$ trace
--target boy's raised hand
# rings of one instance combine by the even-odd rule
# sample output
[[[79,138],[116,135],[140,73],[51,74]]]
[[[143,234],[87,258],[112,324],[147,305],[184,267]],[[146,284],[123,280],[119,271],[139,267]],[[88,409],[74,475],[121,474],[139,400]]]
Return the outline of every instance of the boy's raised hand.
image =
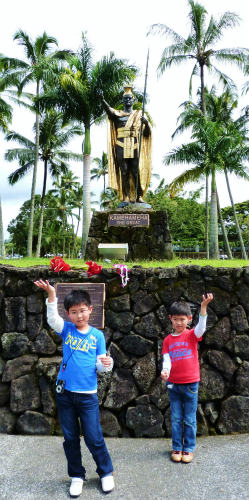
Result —
[[[47,292],[48,296],[48,302],[54,302],[56,297],[56,295],[55,288],[51,285],[50,284],[48,280],[44,281],[42,280],[38,280],[33,283],[37,286],[37,287],[42,289]]]
[[[208,304],[213,300],[213,294],[211,293],[207,293],[205,297],[205,295],[202,296],[201,309],[201,315],[206,315],[207,309]]]

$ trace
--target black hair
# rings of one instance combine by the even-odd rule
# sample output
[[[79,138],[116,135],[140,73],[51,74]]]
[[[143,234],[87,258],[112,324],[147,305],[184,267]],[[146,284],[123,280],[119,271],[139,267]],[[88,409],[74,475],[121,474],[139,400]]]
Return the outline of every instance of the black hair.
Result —
[[[188,303],[183,301],[177,301],[173,303],[172,303],[170,307],[170,314],[171,316],[176,315],[184,315],[188,317],[192,315],[191,309]]]
[[[87,307],[91,306],[91,301],[90,296],[88,292],[81,289],[75,289],[77,290],[72,290],[65,296],[64,301],[64,307],[66,311],[70,311],[68,310],[73,306],[78,305],[82,303],[86,305]]]

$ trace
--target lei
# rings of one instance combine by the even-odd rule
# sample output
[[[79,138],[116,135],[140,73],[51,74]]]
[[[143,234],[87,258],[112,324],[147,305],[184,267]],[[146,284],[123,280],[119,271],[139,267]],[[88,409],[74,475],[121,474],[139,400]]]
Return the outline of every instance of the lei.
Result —
[[[116,272],[120,275],[121,281],[122,281],[121,286],[124,288],[127,284],[129,280],[128,274],[129,270],[126,265],[122,264],[113,264],[113,267],[116,268]]]
[[[53,272],[68,271],[71,269],[69,264],[66,263],[61,257],[57,256],[56,257],[50,260],[50,270],[55,271]]]

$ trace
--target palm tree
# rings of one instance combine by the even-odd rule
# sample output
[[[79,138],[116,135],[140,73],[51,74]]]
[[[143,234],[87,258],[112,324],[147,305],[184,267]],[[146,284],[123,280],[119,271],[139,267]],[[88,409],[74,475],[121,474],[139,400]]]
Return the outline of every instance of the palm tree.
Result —
[[[233,210],[236,228],[241,247],[243,259],[247,258],[241,232],[237,218],[236,211],[234,205],[228,174],[234,172],[240,177],[247,179],[247,169],[243,162],[248,159],[248,135],[247,124],[248,118],[246,113],[242,114],[238,119],[234,120],[232,116],[233,112],[238,106],[237,96],[228,89],[219,96],[218,96],[214,85],[210,91],[204,88],[204,93],[206,105],[206,112],[208,119],[218,124],[221,128],[220,132],[228,141],[226,147],[222,152],[224,161],[223,170],[225,176],[228,192]],[[181,105],[184,106],[184,110],[177,119],[180,123],[172,137],[193,126],[198,121],[200,114],[199,106],[190,102],[186,102]],[[224,239],[226,240],[225,229],[220,216]],[[230,251],[227,247],[227,253],[230,254]]]
[[[57,86],[46,93],[42,101],[44,105],[57,106],[64,112],[65,119],[73,119],[84,125],[84,138],[82,147],[83,155],[83,220],[82,243],[82,254],[84,256],[90,222],[90,179],[91,129],[92,125],[100,123],[104,117],[104,113],[99,94],[99,90],[103,91],[106,98],[111,105],[116,106],[121,99],[121,89],[125,83],[131,82],[135,77],[137,71],[135,67],[127,64],[125,60],[115,58],[113,53],[94,63],[92,56],[92,49],[88,42],[85,34],[83,32],[82,37],[82,46],[77,54],[73,55],[68,58],[69,68],[61,73]]]
[[[104,194],[106,191],[106,185],[105,178],[107,174],[108,176],[108,158],[107,153],[103,152],[101,158],[97,158],[97,157],[92,160],[92,162],[96,164],[96,167],[91,169],[91,180],[96,179],[100,179],[103,175],[104,183]]]
[[[4,133],[8,132],[8,127],[11,122],[12,118],[12,108],[1,95],[0,97],[0,130]],[[2,210],[1,195],[0,198],[0,256],[4,259],[6,255],[5,251],[4,238],[3,223]],[[1,71],[0,80],[0,92],[2,95],[6,88],[7,84],[4,80],[4,71]]]
[[[82,134],[82,129],[78,126],[74,126],[67,124],[63,124],[63,114],[51,109],[42,115],[39,130],[39,158],[43,163],[44,169],[40,213],[38,236],[36,253],[36,257],[40,257],[41,243],[44,213],[44,208],[48,170],[53,178],[57,178],[61,174],[68,174],[70,167],[69,160],[82,161],[82,155],[63,149],[75,134]],[[7,136],[8,141],[13,140],[18,142],[23,147],[10,149],[5,153],[5,159],[8,161],[18,160],[20,167],[9,176],[9,181],[12,186],[29,172],[34,167],[36,150],[36,144],[25,137],[15,132],[10,132]]]
[[[204,89],[205,85],[204,74],[204,67],[213,74],[227,87],[233,88],[234,85],[231,79],[224,73],[219,70],[213,63],[217,62],[232,63],[244,68],[248,59],[249,49],[243,48],[227,48],[214,50],[214,47],[220,40],[225,30],[234,27],[239,24],[239,16],[231,12],[225,12],[217,21],[211,16],[207,25],[207,12],[204,6],[193,0],[188,0],[189,6],[190,33],[186,39],[164,24],[156,24],[152,25],[149,33],[164,35],[174,42],[164,49],[161,58],[158,68],[159,74],[163,74],[166,69],[174,65],[178,65],[184,62],[193,61],[193,66],[190,78],[189,92],[191,96],[192,88],[192,80],[194,75],[199,75],[200,79],[201,107],[202,112],[205,114],[205,104]],[[208,178],[206,178],[206,252],[208,257],[209,253],[208,240]]]
[[[217,258],[218,252],[217,200],[217,193],[215,175],[216,171],[220,171],[224,172],[229,186],[228,177],[227,172],[232,172],[236,175],[249,180],[246,167],[242,164],[244,160],[248,159],[249,153],[247,137],[242,132],[243,117],[238,120],[239,124],[235,123],[228,125],[228,109],[224,109],[220,116],[227,119],[219,121],[214,107],[211,114],[210,108],[211,106],[211,97],[209,94],[208,101],[207,111],[210,115],[210,119],[204,116],[198,108],[193,106],[189,105],[190,110],[189,115],[183,113],[182,116],[183,121],[178,130],[182,127],[185,122],[189,127],[192,122],[192,137],[195,141],[177,148],[167,155],[164,160],[165,164],[188,163],[195,163],[195,167],[186,171],[175,179],[170,186],[171,191],[179,189],[187,182],[199,180],[202,176],[212,174],[212,180],[210,218],[210,252],[212,258]],[[218,103],[224,105],[226,95],[219,98]],[[215,103],[215,100],[213,95],[213,107]],[[243,259],[247,255],[243,252]],[[241,245],[243,250],[242,242],[240,238]]]
[[[54,188],[49,191],[50,199],[50,208],[53,212],[53,219],[59,218],[61,222],[62,246],[62,251],[63,255],[65,254],[66,240],[68,236],[71,237],[71,232],[73,235],[73,231],[70,225],[70,235],[69,232],[69,226],[67,221],[67,217],[72,215],[74,207],[73,201],[74,195],[75,190],[79,190],[79,184],[77,180],[78,179],[70,170],[66,175],[58,176],[56,180],[53,183]]]
[[[210,122],[200,112],[199,121],[192,133],[192,138],[195,140],[187,144],[185,144],[175,149],[164,157],[164,161],[165,165],[183,163],[194,163],[195,167],[184,172],[179,176],[173,180],[169,187],[171,193],[181,188],[185,183],[199,181],[200,178],[211,174],[211,192],[210,215],[210,257],[217,259],[219,254],[218,241],[217,197],[216,184],[216,180],[215,175],[217,170],[221,170],[223,165],[221,155],[221,151],[224,146],[224,139],[220,136],[216,123]]]
[[[119,199],[116,191],[113,189],[109,187],[108,187],[105,192],[102,192],[100,198],[100,207],[103,209],[116,209],[119,203]]]
[[[56,68],[56,60],[63,59],[68,51],[59,51],[51,53],[51,46],[57,45],[57,40],[53,37],[49,36],[46,32],[36,38],[34,42],[30,39],[29,35],[22,30],[18,30],[13,37],[24,49],[26,55],[27,61],[11,58],[4,56],[0,57],[0,64],[4,65],[6,69],[6,73],[17,78],[19,82],[18,89],[20,95],[25,86],[34,81],[36,88],[35,96],[37,104],[36,107],[35,140],[35,156],[31,192],[31,204],[30,221],[27,245],[27,256],[32,257],[32,241],[34,218],[34,202],[36,183],[39,154],[39,126],[40,120],[39,99],[41,88],[53,78],[53,74]]]
[[[244,163],[245,159],[247,162],[249,158],[249,144],[248,137],[239,131],[237,127],[238,125],[238,121],[235,121],[234,123],[227,126],[224,134],[229,134],[230,142],[230,146],[229,150],[225,152],[224,161],[224,172],[229,196],[233,212],[235,224],[236,229],[240,243],[242,255],[243,259],[247,259],[247,256],[236,212],[235,206],[229,181],[228,173],[235,173],[244,179],[249,180],[249,177]]]
[[[189,6],[190,33],[186,39],[164,24],[156,24],[152,25],[149,33],[164,35],[172,40],[173,44],[164,49],[161,58],[158,68],[159,74],[163,74],[166,69],[178,64],[192,60],[194,64],[191,74],[190,81],[190,95],[192,88],[192,78],[196,75],[200,75],[201,103],[201,109],[205,113],[205,102],[204,89],[205,85],[204,76],[204,67],[213,74],[227,87],[234,87],[232,80],[224,73],[219,70],[213,63],[217,62],[234,63],[239,67],[245,67],[248,59],[249,49],[245,48],[227,48],[214,50],[214,47],[221,39],[225,30],[237,26],[240,19],[238,15],[227,11],[217,20],[211,16],[207,25],[207,12],[204,6],[193,0],[188,0]]]

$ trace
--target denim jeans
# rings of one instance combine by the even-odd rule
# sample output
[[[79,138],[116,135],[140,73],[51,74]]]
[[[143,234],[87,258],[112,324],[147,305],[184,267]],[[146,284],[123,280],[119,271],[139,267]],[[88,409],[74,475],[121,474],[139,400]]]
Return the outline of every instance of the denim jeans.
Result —
[[[197,432],[196,414],[198,402],[198,388],[199,384],[198,382],[187,384],[173,384],[167,381],[167,385],[170,402],[171,412],[172,434],[172,444],[173,450],[182,451],[193,452],[196,442],[196,430]]]
[[[56,394],[56,401],[61,425],[64,437],[64,441],[63,445],[68,464],[68,473],[70,477],[80,477],[84,480],[86,471],[82,464],[80,441],[80,431],[79,418],[81,423],[81,427],[85,443],[93,457],[97,466],[96,471],[101,478],[111,473],[113,470],[112,462],[105,444],[100,423],[98,398],[96,393],[92,394],[75,393],[65,390],[63,394]]]

